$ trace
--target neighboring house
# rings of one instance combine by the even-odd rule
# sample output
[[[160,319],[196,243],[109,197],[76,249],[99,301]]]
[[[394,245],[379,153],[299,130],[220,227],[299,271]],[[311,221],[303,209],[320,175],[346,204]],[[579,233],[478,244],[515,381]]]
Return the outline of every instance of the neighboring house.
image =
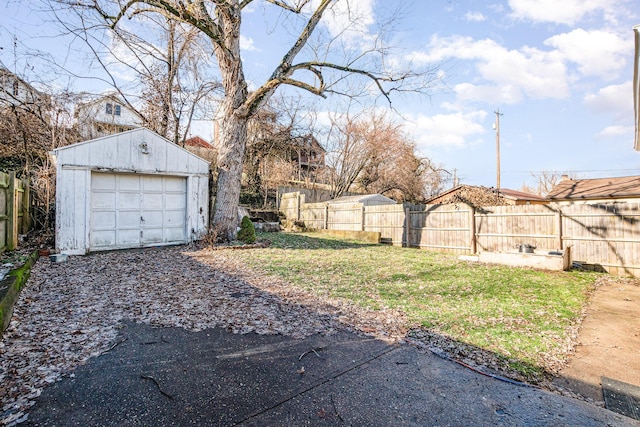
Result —
[[[314,177],[320,169],[325,166],[325,161],[326,151],[313,135],[308,135],[292,138],[290,157],[291,161],[297,164],[298,174],[299,180],[309,177]]]
[[[640,202],[640,176],[634,176],[607,178],[587,179],[570,179],[564,175],[562,180],[557,184],[547,196],[550,201],[563,204],[582,203],[632,202]]]
[[[217,156],[217,151],[213,145],[205,140],[199,136],[194,136],[184,141],[184,148],[209,162],[212,166],[216,164]]]
[[[503,188],[499,189],[483,187],[483,186],[459,185],[427,200],[425,204],[438,204],[465,203],[469,205],[478,207],[483,206],[525,205],[538,204],[545,204],[549,202],[543,197],[536,195],[519,191]]]
[[[212,144],[206,141],[202,138],[199,136],[194,136],[184,141],[186,142],[184,142],[185,147],[189,147],[202,148],[212,150],[216,149],[215,148]]]
[[[96,251],[186,243],[203,237],[207,231],[208,217],[208,192],[209,164],[204,160],[146,128],[145,127],[55,149],[51,152],[56,168],[56,218],[55,239],[57,252],[73,255]]]
[[[142,126],[142,118],[134,111],[128,107],[120,98],[113,94],[109,94],[85,103],[81,103],[76,106],[75,113],[79,132],[82,137],[88,140],[131,130]]]
[[[49,96],[37,90],[31,85],[13,73],[4,68],[0,67],[0,106],[21,106],[45,103],[49,103]]]

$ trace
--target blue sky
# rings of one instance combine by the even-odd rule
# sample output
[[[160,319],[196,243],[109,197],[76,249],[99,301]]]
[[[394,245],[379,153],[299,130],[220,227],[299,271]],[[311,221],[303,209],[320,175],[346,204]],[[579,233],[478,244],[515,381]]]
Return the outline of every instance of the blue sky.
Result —
[[[640,153],[633,150],[633,110],[631,81],[633,72],[633,26],[640,23],[640,11],[635,0],[581,0],[417,1],[403,3],[402,15],[390,34],[390,42],[395,48],[390,59],[401,65],[412,64],[417,67],[438,67],[445,83],[433,88],[429,97],[406,97],[394,100],[398,116],[414,139],[420,152],[459,176],[463,183],[492,186],[496,183],[495,111],[500,110],[501,186],[519,190],[523,183],[533,184],[532,173],[547,171],[569,172],[583,178],[613,176],[640,175]],[[10,0],[0,7],[0,60],[9,67],[13,62],[13,36],[19,40],[18,50],[33,49],[48,53],[80,70],[86,70],[86,57],[75,42],[72,52],[67,52],[68,38],[54,36],[60,30],[47,23],[46,14],[34,12],[36,3]],[[267,9],[258,0],[243,16],[243,54],[247,79],[260,84],[289,45]],[[347,39],[357,40],[376,33],[377,13],[396,2],[357,0],[351,6],[361,14],[361,27],[346,34]],[[100,82],[82,79],[69,81],[75,89],[99,91],[107,89]],[[330,33],[343,23],[337,14],[324,27]],[[206,133],[210,127],[206,126],[195,132]],[[329,100],[324,108],[332,108]]]

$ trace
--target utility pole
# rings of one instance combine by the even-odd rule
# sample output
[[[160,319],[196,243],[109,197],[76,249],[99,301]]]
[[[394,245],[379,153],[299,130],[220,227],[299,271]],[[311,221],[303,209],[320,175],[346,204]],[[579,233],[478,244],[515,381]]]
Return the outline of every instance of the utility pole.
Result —
[[[504,114],[500,114],[499,109],[493,112],[496,114],[496,121],[494,124],[494,128],[496,132],[496,151],[497,173],[496,187],[499,191],[500,187],[500,117]]]

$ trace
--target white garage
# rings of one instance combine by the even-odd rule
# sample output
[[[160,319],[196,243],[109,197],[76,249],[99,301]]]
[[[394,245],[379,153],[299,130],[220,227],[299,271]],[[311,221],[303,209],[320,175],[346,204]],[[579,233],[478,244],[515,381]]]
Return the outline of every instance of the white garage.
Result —
[[[142,128],[56,149],[51,153],[56,163],[56,248],[60,253],[83,254],[93,251],[180,244],[199,239],[206,233],[208,213],[208,163],[202,159],[148,130]]]

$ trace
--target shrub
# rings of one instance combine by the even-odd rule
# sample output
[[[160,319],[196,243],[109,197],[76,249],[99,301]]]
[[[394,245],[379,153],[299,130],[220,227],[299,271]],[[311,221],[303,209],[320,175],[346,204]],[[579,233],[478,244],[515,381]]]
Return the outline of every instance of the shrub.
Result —
[[[248,216],[244,216],[241,221],[240,229],[236,238],[246,244],[253,244],[256,240],[256,236],[255,229],[252,222]]]

